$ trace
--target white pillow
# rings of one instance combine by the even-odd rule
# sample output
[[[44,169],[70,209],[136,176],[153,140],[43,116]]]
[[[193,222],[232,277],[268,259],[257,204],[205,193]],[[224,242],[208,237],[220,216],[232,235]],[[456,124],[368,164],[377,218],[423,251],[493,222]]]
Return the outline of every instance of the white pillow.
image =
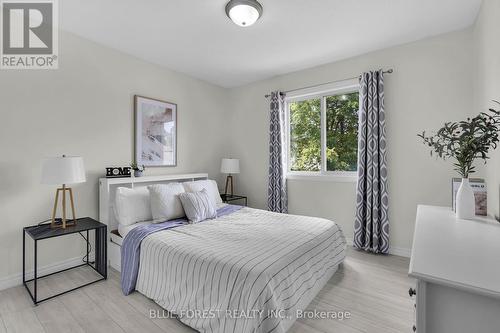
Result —
[[[198,180],[200,181],[185,182],[183,184],[186,192],[198,192],[206,188],[208,195],[214,204],[216,206],[222,203],[222,200],[219,192],[217,183],[213,180]]]
[[[184,187],[179,183],[170,183],[166,184],[159,184],[151,185],[147,187],[149,191],[151,199],[151,209],[154,223],[162,222],[178,218],[184,217],[185,213],[178,195],[185,192]]]
[[[217,213],[215,205],[209,195],[207,190],[204,189],[198,192],[188,192],[179,194],[180,201],[181,201],[185,211],[187,217],[191,223],[197,223],[208,219],[217,218]]]
[[[115,202],[115,214],[119,223],[125,226],[131,225],[138,222],[147,221],[152,219],[150,196],[148,189],[145,187],[130,188],[120,187],[116,189]]]
[[[119,234],[121,237],[122,238],[121,241],[126,237],[129,232],[137,227],[141,226],[148,225],[152,224],[152,221],[146,221],[142,222],[138,222],[134,224],[126,226],[121,224],[118,224],[118,230]],[[122,245],[122,242],[120,242],[119,245]]]

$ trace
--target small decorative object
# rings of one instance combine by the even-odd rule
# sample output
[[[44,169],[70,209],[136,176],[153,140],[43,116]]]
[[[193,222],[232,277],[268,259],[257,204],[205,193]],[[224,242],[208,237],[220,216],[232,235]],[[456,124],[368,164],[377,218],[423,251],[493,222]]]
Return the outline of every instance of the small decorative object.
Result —
[[[131,167],[107,167],[106,170],[106,178],[124,178],[131,177]]]
[[[86,181],[83,159],[80,157],[69,157],[64,155],[61,157],[57,157],[48,159],[43,163],[41,180],[43,184],[57,185],[62,183],[62,187],[57,189],[53,209],[51,225],[51,228],[57,228],[61,227],[64,229],[68,226],[72,226],[76,225],[76,217],[72,189],[65,186],[68,184],[82,183]],[[60,193],[62,194],[62,224],[56,224],[56,217],[58,205],[58,201]],[[73,220],[67,220],[66,215],[66,192],[68,192],[69,196]]]
[[[460,219],[469,219],[473,217],[475,213],[475,204],[474,193],[469,183],[469,175],[475,172],[475,168],[472,164],[477,159],[482,159],[486,163],[490,149],[496,149],[499,141],[498,134],[500,127],[500,112],[492,108],[487,112],[482,112],[475,117],[459,122],[448,122],[433,136],[426,136],[425,131],[417,136],[422,138],[425,144],[431,148],[431,154],[436,153],[438,157],[445,159],[451,158],[454,159],[454,170],[458,172],[462,177],[462,182],[460,187],[457,192],[456,205],[456,216]],[[498,101],[493,102],[500,104]]]
[[[487,214],[487,187],[484,179],[476,178],[470,178],[469,181],[471,187],[474,193],[475,203],[475,215],[486,216]],[[461,184],[462,180],[461,178],[452,178],[452,206],[454,211],[456,212],[456,198],[458,190]]]
[[[176,166],[176,142],[177,124],[176,120],[177,112],[177,105],[172,103],[135,95],[135,160],[138,165],[153,166]]]
[[[131,167],[134,171],[134,177],[142,177],[145,170],[146,169],[144,165],[140,166],[135,162],[132,162],[130,165]]]
[[[239,159],[237,159],[223,158],[221,164],[221,173],[225,174],[229,174],[228,175],[226,179],[225,190],[224,194],[227,195],[233,196],[233,178],[232,174],[236,174],[240,173],[239,163]],[[230,182],[230,191],[228,194],[228,188]]]
[[[462,178],[461,184],[457,192],[457,196],[456,198],[457,202],[456,209],[456,217],[460,219],[470,219],[474,217],[475,213],[475,202],[474,193],[470,184],[468,178]]]

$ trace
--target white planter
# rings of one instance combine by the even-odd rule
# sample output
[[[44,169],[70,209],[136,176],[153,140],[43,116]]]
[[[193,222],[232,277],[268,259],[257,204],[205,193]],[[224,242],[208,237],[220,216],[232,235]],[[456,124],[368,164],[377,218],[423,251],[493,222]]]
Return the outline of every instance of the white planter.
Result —
[[[475,215],[475,202],[474,193],[472,188],[469,183],[469,179],[463,178],[460,186],[457,193],[456,200],[456,217],[459,219],[472,219]]]

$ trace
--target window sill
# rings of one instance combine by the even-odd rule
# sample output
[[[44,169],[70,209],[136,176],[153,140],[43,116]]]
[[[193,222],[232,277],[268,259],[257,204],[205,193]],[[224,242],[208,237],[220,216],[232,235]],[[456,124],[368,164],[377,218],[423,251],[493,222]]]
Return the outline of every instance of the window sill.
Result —
[[[357,183],[357,174],[315,174],[317,175],[311,174],[287,174],[286,177],[287,180],[308,181],[324,181],[344,183],[344,182],[351,183]]]

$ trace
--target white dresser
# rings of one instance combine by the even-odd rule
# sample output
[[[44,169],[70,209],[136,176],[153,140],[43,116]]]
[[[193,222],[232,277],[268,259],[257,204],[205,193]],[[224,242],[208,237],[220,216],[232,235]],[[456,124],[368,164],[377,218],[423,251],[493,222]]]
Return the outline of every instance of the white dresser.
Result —
[[[410,290],[410,294],[416,292],[416,332],[421,333],[500,333],[500,224],[492,219],[478,217],[474,220],[457,220],[451,208],[419,205],[417,210],[416,223],[409,271],[409,275],[417,279],[416,290]]]

